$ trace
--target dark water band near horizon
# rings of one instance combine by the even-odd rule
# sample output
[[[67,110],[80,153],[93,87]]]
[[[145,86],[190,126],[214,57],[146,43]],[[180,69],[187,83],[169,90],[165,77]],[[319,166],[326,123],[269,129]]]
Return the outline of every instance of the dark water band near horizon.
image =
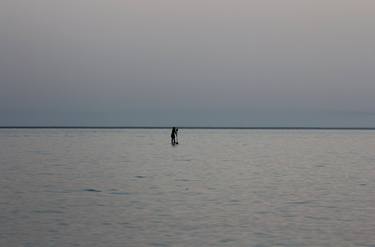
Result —
[[[23,128],[0,128],[0,246],[131,246],[326,246],[375,246],[375,153],[375,132],[358,129],[200,129],[179,127],[179,145],[170,146],[170,129],[120,128]]]
[[[202,129],[203,130],[207,129],[220,130],[375,130],[375,127],[358,127],[354,126],[350,127],[330,126],[317,127],[317,126],[306,127],[300,126],[285,126],[277,127],[279,126],[269,127],[265,126],[261,127],[243,127],[229,126],[225,127],[225,126],[220,127],[206,126],[178,126],[179,129],[194,129],[198,130]],[[0,129],[171,129],[171,126],[0,126]]]

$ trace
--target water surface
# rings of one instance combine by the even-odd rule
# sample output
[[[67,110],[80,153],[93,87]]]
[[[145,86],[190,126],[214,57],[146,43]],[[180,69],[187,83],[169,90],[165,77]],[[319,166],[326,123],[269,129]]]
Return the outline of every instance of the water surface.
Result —
[[[375,246],[375,131],[345,130],[179,130],[179,145],[170,146],[170,130],[154,130],[36,129],[1,129],[0,134],[0,246],[258,246]]]

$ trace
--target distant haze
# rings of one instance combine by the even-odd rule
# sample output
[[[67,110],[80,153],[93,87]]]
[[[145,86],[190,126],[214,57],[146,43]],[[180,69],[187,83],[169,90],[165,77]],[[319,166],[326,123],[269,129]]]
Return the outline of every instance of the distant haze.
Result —
[[[1,0],[0,8],[0,126],[22,125],[151,126],[283,126],[320,127],[324,126],[355,127],[375,127],[375,1],[371,0],[230,0],[28,0]]]

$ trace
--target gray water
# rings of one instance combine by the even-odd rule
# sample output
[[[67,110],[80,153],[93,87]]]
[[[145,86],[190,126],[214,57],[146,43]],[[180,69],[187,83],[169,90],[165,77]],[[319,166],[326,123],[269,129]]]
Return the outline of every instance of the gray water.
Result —
[[[169,142],[170,130],[146,130],[2,129],[0,135],[0,246],[228,246],[375,246],[375,131],[323,130],[180,130],[179,145],[171,146]]]

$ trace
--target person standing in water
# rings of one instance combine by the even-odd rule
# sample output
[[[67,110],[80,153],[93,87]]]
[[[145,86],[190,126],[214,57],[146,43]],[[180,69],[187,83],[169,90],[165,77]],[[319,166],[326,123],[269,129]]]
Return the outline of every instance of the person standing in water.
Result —
[[[177,133],[176,131],[176,128],[174,127],[172,128],[171,137],[171,144],[173,145],[177,144],[176,143],[175,137]]]

